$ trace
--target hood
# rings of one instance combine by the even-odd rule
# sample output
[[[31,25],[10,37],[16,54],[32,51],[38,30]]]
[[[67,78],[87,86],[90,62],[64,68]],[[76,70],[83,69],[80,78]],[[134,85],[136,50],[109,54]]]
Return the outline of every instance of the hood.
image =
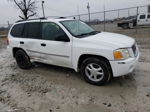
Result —
[[[131,47],[135,42],[136,41],[132,38],[124,35],[114,33],[102,32],[101,33],[94,35],[84,38],[83,39],[90,42],[94,42],[96,44],[100,44],[107,45],[111,47],[116,48],[116,47],[118,48]]]

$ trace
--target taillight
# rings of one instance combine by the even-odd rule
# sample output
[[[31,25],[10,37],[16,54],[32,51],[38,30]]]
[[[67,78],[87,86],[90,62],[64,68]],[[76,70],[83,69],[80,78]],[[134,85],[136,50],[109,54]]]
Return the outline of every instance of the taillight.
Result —
[[[9,45],[9,41],[8,36],[6,40],[7,44],[8,45]]]

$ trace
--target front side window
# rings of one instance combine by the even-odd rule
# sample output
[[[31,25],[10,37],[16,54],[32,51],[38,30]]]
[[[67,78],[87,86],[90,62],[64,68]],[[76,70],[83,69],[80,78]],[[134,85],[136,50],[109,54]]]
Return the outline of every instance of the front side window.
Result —
[[[95,34],[99,32],[96,32],[95,30],[85,23],[78,20],[67,20],[65,21],[60,22],[63,24],[63,25],[73,36],[78,37],[86,36],[91,34]]]
[[[56,41],[59,37],[63,37],[66,36],[65,32],[60,28],[61,27],[57,25],[57,24],[49,22],[45,22],[47,23],[42,23],[42,38],[46,40],[51,40]]]
[[[146,17],[146,15],[142,15],[141,14],[140,19],[145,19]]]
[[[18,24],[16,25],[12,28],[12,29],[10,34],[14,37],[20,37],[21,39],[22,35],[24,24]]]

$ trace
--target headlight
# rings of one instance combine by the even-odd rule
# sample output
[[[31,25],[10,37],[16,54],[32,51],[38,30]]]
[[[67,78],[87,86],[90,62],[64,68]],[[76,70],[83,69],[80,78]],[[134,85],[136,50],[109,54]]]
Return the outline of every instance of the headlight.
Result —
[[[119,49],[114,51],[113,53],[114,55],[114,59],[117,60],[121,60],[128,59],[130,57],[130,53],[129,53],[128,49],[124,48],[123,49]]]

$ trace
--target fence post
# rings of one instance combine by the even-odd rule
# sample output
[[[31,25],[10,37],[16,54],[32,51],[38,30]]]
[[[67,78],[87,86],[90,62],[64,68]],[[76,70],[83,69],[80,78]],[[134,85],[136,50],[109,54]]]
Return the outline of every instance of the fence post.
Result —
[[[88,15],[89,17],[89,25],[91,22],[90,15],[90,11]]]
[[[138,26],[136,22],[136,33],[138,32]],[[139,13],[139,7],[137,7],[137,17],[138,17],[138,13]],[[137,21],[136,21],[137,22]]]
[[[79,21],[80,19],[80,15],[78,15],[79,17]]]
[[[118,20],[120,16],[120,10],[118,8]]]
[[[130,9],[128,9],[128,17],[130,17]]]
[[[104,9],[104,31],[106,31],[106,13],[105,15],[106,11]]]
[[[90,15],[90,5],[89,2],[87,6],[89,19],[89,25],[91,21],[90,18],[91,20]]]

